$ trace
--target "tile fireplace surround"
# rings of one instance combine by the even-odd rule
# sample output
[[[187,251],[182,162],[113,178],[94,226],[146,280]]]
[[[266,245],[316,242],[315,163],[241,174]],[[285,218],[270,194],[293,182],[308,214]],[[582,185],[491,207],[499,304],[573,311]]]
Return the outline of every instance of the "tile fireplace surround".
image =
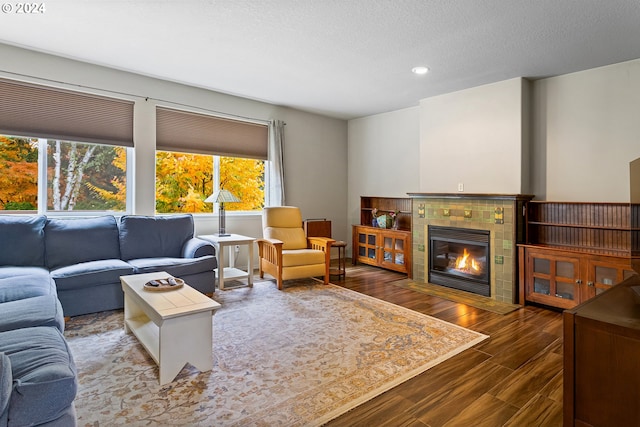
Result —
[[[416,282],[427,282],[428,274],[428,225],[448,227],[457,227],[469,229],[488,230],[490,234],[490,255],[491,265],[490,274],[491,298],[501,302],[517,303],[517,243],[524,242],[524,224],[523,207],[534,197],[529,195],[478,194],[451,193],[408,193],[412,200],[413,256],[413,277]]]

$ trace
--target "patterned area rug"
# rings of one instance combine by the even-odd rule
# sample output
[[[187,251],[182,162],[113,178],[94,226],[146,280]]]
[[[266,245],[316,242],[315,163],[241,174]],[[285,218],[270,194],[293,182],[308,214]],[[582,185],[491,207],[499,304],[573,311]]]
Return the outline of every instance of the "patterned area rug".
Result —
[[[133,335],[124,334],[122,310],[70,318],[65,331],[77,365],[79,374],[79,391],[75,402],[79,426],[313,426],[322,424],[487,338],[483,335],[413,311],[333,285],[326,286],[310,279],[286,284],[285,291],[278,291],[274,282],[258,282],[251,288],[239,288],[215,293],[214,299],[223,304],[213,317],[214,332],[213,347],[214,367],[212,371],[202,373],[188,364],[173,382],[159,387],[157,367]]]
[[[463,291],[429,283],[423,283],[415,282],[409,279],[405,279],[389,282],[396,286],[417,291],[423,293],[478,308],[500,314],[507,314],[521,308],[519,305],[507,303],[495,300],[491,298]]]

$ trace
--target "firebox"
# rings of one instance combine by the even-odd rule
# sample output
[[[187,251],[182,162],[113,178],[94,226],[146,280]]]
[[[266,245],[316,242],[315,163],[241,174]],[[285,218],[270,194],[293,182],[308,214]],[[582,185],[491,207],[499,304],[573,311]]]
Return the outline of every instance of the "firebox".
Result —
[[[489,231],[463,228],[433,226],[429,225],[428,229],[429,251],[429,267],[428,282],[490,297],[491,292],[490,285],[490,256]]]

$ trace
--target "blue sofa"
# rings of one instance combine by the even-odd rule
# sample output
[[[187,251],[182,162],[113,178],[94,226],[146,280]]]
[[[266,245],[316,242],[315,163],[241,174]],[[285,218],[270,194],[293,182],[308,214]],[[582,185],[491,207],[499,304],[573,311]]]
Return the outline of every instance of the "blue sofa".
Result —
[[[214,292],[216,260],[214,247],[209,243],[195,237],[192,215],[154,216],[122,216],[118,223],[113,216],[71,220],[47,218],[44,230],[45,266],[54,282],[66,316],[73,316],[123,307],[124,299],[119,276],[126,275],[162,271],[183,279],[192,287],[206,294]]]
[[[77,389],[76,370],[72,355],[64,338],[64,317],[122,308],[124,299],[119,277],[123,275],[162,271],[184,279],[188,284],[204,293],[212,293],[214,289],[216,261],[214,246],[195,237],[192,215],[179,215],[162,217],[124,216],[118,220],[112,216],[77,219],[50,218],[37,216],[0,216],[0,427],[29,425],[56,426],[76,426],[74,402]]]

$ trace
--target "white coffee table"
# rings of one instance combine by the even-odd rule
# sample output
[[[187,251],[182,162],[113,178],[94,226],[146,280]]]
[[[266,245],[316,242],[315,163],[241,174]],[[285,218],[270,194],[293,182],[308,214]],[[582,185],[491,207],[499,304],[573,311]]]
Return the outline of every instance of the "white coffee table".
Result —
[[[125,332],[134,334],[159,367],[159,381],[161,385],[172,381],[184,367],[186,363],[190,363],[201,371],[211,370],[213,366],[212,347],[212,316],[221,305],[186,284],[179,289],[161,292],[144,290],[144,285],[147,281],[172,277],[164,272],[120,276],[124,297],[124,314]]]
[[[234,280],[247,279],[247,286],[253,287],[253,266],[254,246],[255,238],[236,234],[232,234],[225,236],[213,235],[199,235],[196,237],[210,242],[215,246],[218,263],[218,267],[217,272],[220,290],[225,290],[225,280]],[[236,246],[244,245],[248,246],[248,259],[246,271],[235,267],[234,256],[234,250]],[[229,248],[229,265],[225,268],[225,247]]]

